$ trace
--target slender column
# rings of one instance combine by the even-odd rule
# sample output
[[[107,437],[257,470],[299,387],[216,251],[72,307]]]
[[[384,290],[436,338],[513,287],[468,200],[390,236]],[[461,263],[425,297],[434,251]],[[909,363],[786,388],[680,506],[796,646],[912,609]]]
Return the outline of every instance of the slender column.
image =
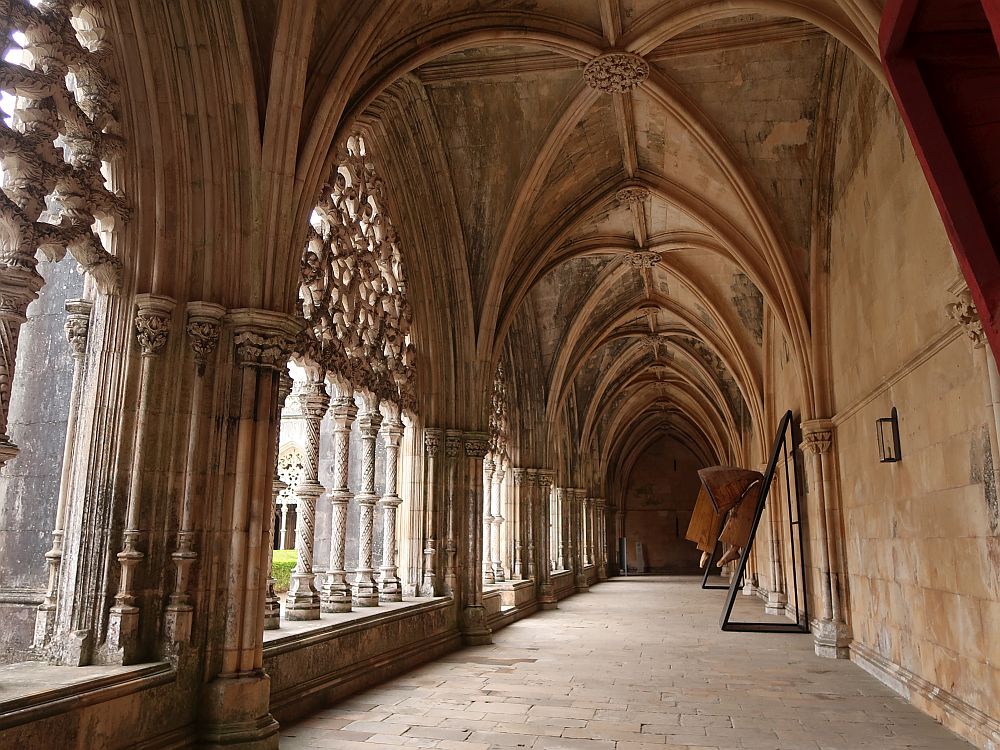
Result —
[[[444,592],[454,596],[458,591],[457,562],[458,547],[457,542],[460,517],[459,511],[461,480],[459,474],[463,461],[463,432],[456,430],[447,430],[445,434],[445,453],[446,463],[445,502],[446,506]]]
[[[493,478],[495,471],[495,463],[491,457],[485,456],[483,462],[483,525],[482,534],[483,538],[482,551],[482,574],[484,583],[489,585],[496,582],[493,563],[491,555],[492,547],[491,541],[492,533],[492,492]]]
[[[364,607],[377,606],[379,599],[378,585],[374,576],[373,544],[374,532],[374,508],[378,498],[375,492],[375,464],[376,438],[383,419],[379,411],[379,398],[370,394],[364,394],[365,410],[358,419],[362,441],[362,475],[361,490],[356,497],[360,512],[359,535],[359,553],[353,596],[354,606]]]
[[[69,496],[80,402],[80,386],[90,324],[90,315],[93,303],[82,299],[66,301],[67,318],[64,327],[73,360],[73,372],[66,434],[55,523],[52,538],[52,547],[45,555],[48,566],[48,580],[45,597],[37,609],[33,648],[40,649],[48,645],[52,636],[58,599],[58,580],[62,560],[67,497]]]
[[[539,490],[538,485],[538,472],[534,469],[527,469],[523,480],[521,500],[522,505],[521,516],[525,520],[523,539],[524,558],[522,563],[524,575],[528,578],[537,580],[536,563],[536,550],[538,529],[536,520]]]
[[[502,542],[503,525],[505,520],[502,513],[503,480],[505,476],[505,464],[501,457],[497,462],[492,484],[491,501],[492,516],[490,542],[492,566],[495,582],[503,582],[507,579],[503,557]]]
[[[509,504],[513,512],[508,511],[513,520],[513,559],[511,580],[523,580],[528,574],[525,558],[527,546],[525,539],[527,535],[527,527],[524,516],[524,509],[529,503],[528,497],[529,489],[527,482],[528,470],[516,467],[511,469],[514,490],[512,500]]]
[[[297,509],[295,505],[291,503],[286,503],[284,509],[282,545],[281,549],[293,549],[295,544],[295,537],[297,525]]]
[[[596,500],[596,529],[597,535],[595,549],[597,560],[597,573],[599,581],[605,581],[608,579],[607,566],[608,561],[607,548],[606,513],[606,500],[599,496]]]
[[[570,538],[569,524],[571,513],[570,509],[573,497],[573,490],[569,488],[556,488],[556,501],[558,516],[559,539],[558,550],[558,569],[565,570],[571,568],[570,557],[570,550],[568,545]]]
[[[557,603],[551,579],[552,559],[552,545],[550,540],[552,504],[552,488],[554,473],[548,470],[538,469],[536,473],[537,491],[536,512],[538,535],[538,544],[537,548],[538,562],[536,569],[539,579],[539,602],[543,609],[557,609]]]
[[[292,389],[293,382],[286,368],[278,368],[278,392],[277,412],[279,416],[272,427],[274,446],[274,463],[271,490],[271,517],[275,516],[275,506],[280,493],[287,488],[287,484],[278,477],[278,464],[281,424],[280,414]],[[273,556],[275,536],[281,532],[275,527],[271,532],[269,542],[270,552],[268,556],[265,599],[264,630],[280,629],[280,600],[275,589],[276,580],[273,576]],[[285,504],[282,512],[283,522],[287,523],[287,510],[290,506]]]
[[[594,544],[595,499],[591,497],[584,498],[585,506],[586,536],[586,561],[587,565],[595,565]]]
[[[352,497],[348,484],[351,426],[357,415],[352,388],[345,382],[338,382],[336,386],[338,396],[330,402],[334,425],[334,486],[330,494],[331,516],[330,553],[328,571],[321,593],[321,611],[329,613],[350,612],[352,607],[352,594],[345,570],[345,550],[349,503]]]
[[[175,303],[171,298],[150,294],[136,295],[135,331],[141,354],[140,391],[137,406],[129,491],[126,513],[123,547],[117,556],[120,566],[119,589],[110,612],[104,660],[112,663],[131,664],[138,658],[138,627],[140,610],[136,603],[135,580],[136,568],[145,556],[139,548],[142,535],[140,524],[143,489],[145,450],[149,431],[148,418],[152,364],[165,347],[169,334],[171,316]]]
[[[589,590],[585,569],[585,549],[586,545],[585,516],[585,499],[586,489],[575,488],[573,494],[571,519],[572,539],[572,558],[575,571],[574,581],[577,589],[581,591]]]
[[[466,462],[468,496],[465,506],[467,516],[466,521],[465,547],[463,551],[465,576],[463,590],[464,604],[462,612],[461,625],[464,641],[469,645],[480,645],[492,642],[491,631],[488,625],[483,600],[483,579],[473,562],[483,560],[483,550],[478,547],[484,539],[484,497],[486,484],[479,479],[489,447],[489,437],[487,433],[469,432],[464,434],[464,446]]]
[[[397,574],[396,556],[397,550],[396,515],[401,501],[397,493],[398,461],[401,440],[404,430],[399,414],[399,408],[393,405],[383,404],[387,416],[382,428],[386,447],[385,480],[385,493],[379,503],[383,513],[383,536],[382,559],[379,582],[379,600],[387,602],[402,602],[402,586]]]
[[[295,488],[295,493],[298,499],[298,521],[295,546],[298,558],[291,579],[285,605],[286,619],[295,621],[320,619],[320,597],[315,587],[314,558],[316,503],[325,490],[319,480],[319,446],[322,420],[329,406],[329,396],[321,373],[313,372],[308,375],[308,380],[296,385],[295,392],[305,424],[305,440],[302,478]]]
[[[425,461],[425,489],[423,567],[423,571],[419,593],[422,596],[434,596],[438,587],[437,582],[438,553],[437,548],[439,531],[437,527],[439,512],[437,477],[437,458],[443,434],[440,429],[425,428],[423,432]]]
[[[194,549],[193,506],[201,489],[195,485],[198,475],[198,463],[204,450],[202,437],[205,432],[202,417],[202,409],[204,388],[203,378],[209,359],[214,352],[219,338],[225,308],[211,303],[193,302],[186,306],[187,322],[186,331],[193,354],[196,376],[192,385],[191,410],[189,418],[182,504],[177,535],[176,549],[171,555],[176,571],[174,589],[167,604],[165,618],[165,630],[171,643],[181,643],[189,641],[193,616],[193,606],[188,592],[190,571],[198,555]]]
[[[768,519],[770,543],[771,573],[770,589],[767,593],[765,608],[766,614],[784,615],[787,598],[784,586],[782,540],[779,505],[777,491],[781,489],[776,481],[772,486],[772,490],[766,503],[766,510],[768,514]],[[758,467],[762,472],[766,471],[766,466]]]

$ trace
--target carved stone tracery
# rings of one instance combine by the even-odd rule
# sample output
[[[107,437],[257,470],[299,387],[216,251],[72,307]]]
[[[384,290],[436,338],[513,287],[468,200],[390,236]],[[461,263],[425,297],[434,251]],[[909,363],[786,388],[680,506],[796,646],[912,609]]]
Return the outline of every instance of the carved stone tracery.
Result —
[[[412,314],[407,295],[398,234],[389,216],[385,183],[378,174],[361,135],[355,134],[346,140],[328,184],[324,186],[312,216],[307,244],[300,265],[300,302],[302,315],[308,324],[300,349],[301,357],[349,382],[356,391],[369,391],[385,402],[395,403],[406,409],[413,409],[414,349],[409,337]]]
[[[128,217],[124,195],[110,190],[101,168],[124,148],[114,113],[117,89],[105,69],[111,53],[98,11],[89,3],[47,0],[33,4],[25,0],[8,0],[0,6],[0,22],[5,46],[0,64],[0,91],[14,98],[9,120],[0,117],[0,363],[0,467],[18,452],[6,433],[10,398],[20,326],[26,319],[26,310],[45,282],[36,270],[39,249],[51,261],[63,259],[67,251],[94,279],[100,291],[110,294],[120,287],[121,262],[104,248],[97,230],[109,230]]]

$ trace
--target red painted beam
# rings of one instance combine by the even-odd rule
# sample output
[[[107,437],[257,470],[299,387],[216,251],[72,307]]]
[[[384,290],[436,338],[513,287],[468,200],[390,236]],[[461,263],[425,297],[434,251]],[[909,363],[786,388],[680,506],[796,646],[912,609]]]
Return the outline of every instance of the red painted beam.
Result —
[[[990,172],[1000,149],[1000,143],[972,139],[974,119],[992,119],[992,112],[977,113],[977,93],[988,99],[997,93],[988,75],[978,82],[962,71],[961,33],[972,30],[978,17],[981,30],[994,33],[994,49],[976,43],[966,53],[979,58],[965,66],[968,71],[984,70],[993,60],[1000,67],[1000,0],[887,0],[880,30],[880,47],[884,66],[891,89],[982,320],[986,334],[995,356],[1000,360],[1000,262],[997,251],[1000,246],[996,232],[989,232],[1000,214],[990,209],[995,205]],[[947,89],[950,75],[954,77],[956,87],[961,86],[960,99]],[[929,48],[935,52],[926,59],[921,57]],[[949,62],[941,66],[942,56]]]

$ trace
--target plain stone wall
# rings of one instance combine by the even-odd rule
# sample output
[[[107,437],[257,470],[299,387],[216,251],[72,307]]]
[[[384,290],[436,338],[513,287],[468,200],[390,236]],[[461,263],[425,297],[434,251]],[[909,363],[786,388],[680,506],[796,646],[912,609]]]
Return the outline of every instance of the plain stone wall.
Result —
[[[1000,544],[988,486],[993,480],[989,457],[983,355],[963,335],[930,352],[926,347],[954,325],[945,316],[945,305],[954,299],[946,289],[959,276],[958,267],[918,163],[888,95],[854,64],[848,70],[837,154],[837,180],[831,250],[832,360],[837,368],[834,382],[840,476],[843,500],[854,637],[863,646],[994,718],[1000,715]],[[899,410],[902,462],[880,465],[875,440],[875,419],[887,415],[893,405]]]
[[[10,433],[21,452],[0,473],[0,617],[5,625],[0,628],[0,663],[24,659],[34,628],[34,606],[39,603],[47,581],[45,553],[50,548],[56,508],[72,381],[72,359],[63,328],[65,320],[65,300],[82,296],[83,280],[75,262],[68,259],[58,263],[40,261],[38,269],[46,281],[38,299],[28,307],[28,322],[22,327],[10,408]]]
[[[651,445],[636,462],[627,485],[625,528],[630,555],[634,552],[636,542],[643,543],[648,571],[653,573],[690,574],[697,572],[700,554],[693,544],[684,539],[700,484],[696,471],[704,466],[688,448],[672,438],[664,438]]]

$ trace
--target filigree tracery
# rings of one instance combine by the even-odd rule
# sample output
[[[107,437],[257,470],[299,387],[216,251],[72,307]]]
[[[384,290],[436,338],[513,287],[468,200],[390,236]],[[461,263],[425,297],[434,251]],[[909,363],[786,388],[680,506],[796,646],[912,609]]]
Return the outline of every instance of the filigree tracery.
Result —
[[[20,324],[24,322],[28,304],[36,297],[44,282],[36,270],[38,250],[51,260],[59,260],[68,252],[92,276],[101,292],[114,292],[120,285],[121,262],[104,248],[99,233],[128,218],[124,195],[110,189],[104,167],[124,148],[115,116],[116,87],[106,70],[111,51],[96,3],[64,0],[0,0],[0,30],[4,41],[3,58],[0,62],[0,90],[3,94],[4,115],[0,120],[0,363],[0,466],[17,452],[5,432]]]
[[[300,299],[302,315],[308,323],[301,348],[303,357],[338,378],[348,381],[355,389],[371,392],[383,400],[413,409],[413,347],[409,336],[412,313],[407,296],[398,235],[387,212],[388,201],[384,180],[378,175],[362,137],[356,134],[347,139],[329,182],[324,186],[312,216],[307,244],[302,257],[300,280]]]

